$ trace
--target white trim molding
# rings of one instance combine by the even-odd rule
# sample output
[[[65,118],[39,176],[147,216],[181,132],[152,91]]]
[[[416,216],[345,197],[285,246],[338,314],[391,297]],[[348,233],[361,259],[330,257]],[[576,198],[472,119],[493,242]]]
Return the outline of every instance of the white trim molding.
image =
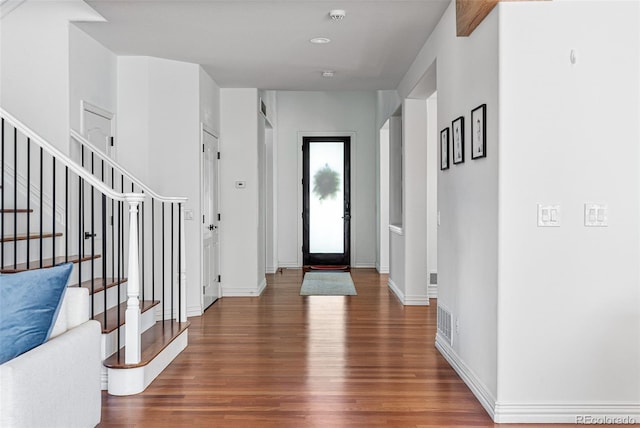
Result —
[[[631,425],[640,423],[640,404],[636,403],[594,403],[585,404],[567,403],[539,404],[497,403],[495,407],[495,413],[493,418],[496,423],[560,423],[594,425],[616,424],[623,425]]]
[[[377,270],[379,274],[389,274],[389,266],[387,265],[382,265],[376,264],[376,270]]]
[[[355,263],[352,267],[356,269],[365,268],[376,268],[376,267],[375,263],[363,262],[359,262],[361,263]]]
[[[291,269],[300,269],[303,267],[297,262],[279,262],[278,267],[276,270],[280,268]]]
[[[222,292],[221,297],[256,297],[260,296],[265,289],[267,284],[266,281],[266,276],[260,283],[255,286],[251,287],[239,287],[227,285],[222,285]]]
[[[436,348],[448,362],[469,388],[495,423],[538,423],[542,424],[561,423],[594,425],[592,424],[635,424],[640,423],[640,403],[514,403],[498,402],[494,396],[478,377],[461,359],[450,345],[445,337],[437,333],[436,338]]]
[[[451,366],[462,379],[472,392],[489,415],[495,420],[495,407],[497,401],[493,394],[479,378],[462,360],[455,351],[449,344],[446,338],[437,333],[436,338],[436,347],[443,357],[448,361]]]
[[[402,304],[406,306],[429,306],[429,297],[426,295],[405,295],[405,293],[401,291],[395,282],[390,278],[388,280],[388,286],[393,292]]]
[[[258,293],[256,294],[260,295],[263,293],[267,286],[267,282],[266,277],[262,279],[262,280],[258,286]]]
[[[436,285],[429,285],[428,288],[427,294],[429,299],[438,297],[438,286]]]

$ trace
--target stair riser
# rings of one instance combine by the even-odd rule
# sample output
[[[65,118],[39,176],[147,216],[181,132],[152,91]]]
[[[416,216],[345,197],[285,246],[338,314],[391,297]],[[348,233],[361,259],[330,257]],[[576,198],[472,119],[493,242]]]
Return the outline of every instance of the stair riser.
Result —
[[[115,306],[120,303],[125,302],[127,298],[127,290],[126,286],[127,282],[120,285],[120,297],[118,300],[118,286],[112,287],[106,290],[107,296],[107,310]],[[104,312],[104,291],[96,293],[92,296],[92,300],[94,307],[93,313],[98,314]]]
[[[16,251],[16,260],[17,264],[26,263],[27,244],[26,240],[16,242],[6,242],[2,243],[4,250],[3,266],[13,266],[14,262],[14,247]],[[56,237],[55,242],[55,251],[53,251],[53,238],[43,238],[42,244],[43,257],[47,258],[51,256],[51,254],[64,254],[64,241],[63,237]],[[39,260],[40,250],[40,239],[31,239],[29,242],[29,261],[34,261]],[[13,229],[9,233],[5,228],[5,235],[13,235]],[[25,233],[26,231],[20,231],[19,229],[18,233]]]
[[[117,338],[118,330],[114,330],[113,332],[102,335],[102,358],[104,359],[110,356],[116,352],[118,348],[117,345]],[[154,308],[141,314],[141,331],[144,332],[156,323],[156,312]],[[123,324],[119,330],[121,347],[125,346],[125,341],[126,337],[125,332],[125,327]]]

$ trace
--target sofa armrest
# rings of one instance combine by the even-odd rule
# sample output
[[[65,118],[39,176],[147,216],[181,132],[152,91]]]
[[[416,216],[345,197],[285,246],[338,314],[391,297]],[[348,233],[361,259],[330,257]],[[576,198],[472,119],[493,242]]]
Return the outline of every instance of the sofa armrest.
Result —
[[[80,325],[0,366],[0,427],[93,427],[99,423],[101,414],[101,355],[101,331],[98,321],[88,321]]]

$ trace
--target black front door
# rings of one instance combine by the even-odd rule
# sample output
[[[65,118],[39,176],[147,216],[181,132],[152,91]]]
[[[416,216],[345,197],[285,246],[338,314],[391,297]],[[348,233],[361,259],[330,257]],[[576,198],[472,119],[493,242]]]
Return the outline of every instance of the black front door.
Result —
[[[303,137],[303,265],[350,265],[350,137]]]

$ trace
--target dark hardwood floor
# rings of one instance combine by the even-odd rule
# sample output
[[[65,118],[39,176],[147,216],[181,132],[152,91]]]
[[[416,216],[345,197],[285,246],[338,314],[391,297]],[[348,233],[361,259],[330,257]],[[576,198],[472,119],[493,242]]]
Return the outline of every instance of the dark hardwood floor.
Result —
[[[434,347],[436,328],[435,299],[430,307],[403,307],[386,286],[387,277],[376,273],[374,269],[354,269],[352,274],[359,296],[345,297],[302,297],[298,295],[302,279],[302,270],[284,270],[283,274],[268,275],[268,287],[260,298],[224,298],[216,303],[201,317],[190,318],[189,346],[155,381],[143,394],[127,397],[103,396],[102,427],[454,427],[490,427],[494,425],[475,397]]]

